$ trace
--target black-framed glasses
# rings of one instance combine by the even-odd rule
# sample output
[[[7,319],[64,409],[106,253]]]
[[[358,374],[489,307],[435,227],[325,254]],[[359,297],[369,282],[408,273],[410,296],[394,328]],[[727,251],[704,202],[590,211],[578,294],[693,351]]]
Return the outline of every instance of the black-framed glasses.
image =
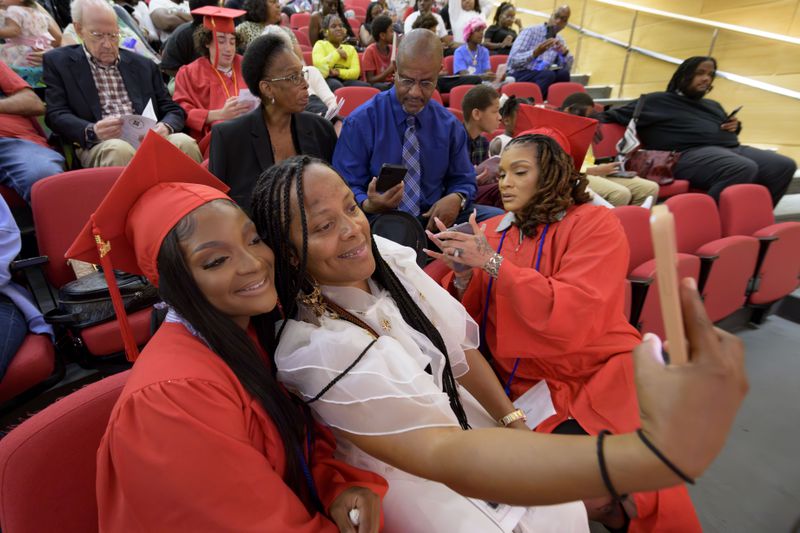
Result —
[[[118,32],[114,33],[105,33],[92,31],[88,31],[89,35],[91,36],[93,40],[98,41],[108,41],[112,43],[118,42],[120,35]]]
[[[436,82],[431,80],[416,80],[408,78],[402,77],[398,77],[398,83],[403,89],[408,90],[412,89],[415,85],[419,85],[420,89],[423,91],[433,91],[436,87]]]
[[[304,70],[299,71],[299,72],[286,76],[274,78],[266,78],[262,81],[274,82],[285,81],[290,81],[293,85],[297,86],[301,85],[303,81],[308,81],[308,73]]]

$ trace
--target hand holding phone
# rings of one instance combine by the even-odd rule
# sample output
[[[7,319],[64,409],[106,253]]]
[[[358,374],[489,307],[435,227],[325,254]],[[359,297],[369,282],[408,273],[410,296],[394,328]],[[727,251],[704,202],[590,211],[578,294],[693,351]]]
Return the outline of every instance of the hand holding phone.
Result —
[[[743,107],[743,105],[740,105],[729,114],[727,116],[724,122],[728,122],[732,120],[738,113]]]
[[[470,235],[474,235],[474,230],[470,222],[465,222],[460,224],[454,225],[446,231],[453,231],[462,233]],[[471,269],[470,266],[459,263],[454,259],[452,268],[457,273],[466,271]]]
[[[670,364],[685,364],[688,360],[686,341],[679,294],[677,266],[677,252],[674,217],[666,205],[657,205],[652,208],[650,220],[651,231],[656,263],[656,276],[663,320],[669,345]]]
[[[378,177],[376,185],[376,191],[381,194],[384,193],[404,180],[407,173],[407,168],[401,165],[389,164],[383,164]]]
[[[395,209],[400,205],[404,194],[404,189],[402,185],[403,179],[407,171],[404,166],[384,164],[378,178],[373,178],[369,183],[367,189],[367,199],[362,202],[361,207],[365,213],[369,213],[376,214]]]

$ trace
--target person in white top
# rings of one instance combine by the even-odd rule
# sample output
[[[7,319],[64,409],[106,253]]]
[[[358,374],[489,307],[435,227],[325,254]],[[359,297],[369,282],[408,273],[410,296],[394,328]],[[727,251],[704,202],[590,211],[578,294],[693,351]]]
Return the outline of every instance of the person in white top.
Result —
[[[369,224],[343,179],[323,161],[299,155],[271,167],[259,179],[253,194],[252,213],[259,234],[275,253],[275,283],[286,319],[281,327],[275,361],[280,381],[309,405],[315,416],[333,428],[345,460],[380,473],[391,483],[384,505],[386,532],[557,531],[588,531],[583,505],[575,500],[656,488],[680,483],[679,474],[665,465],[640,439],[644,434],[689,476],[699,475],[720,450],[746,389],[741,344],[725,333],[715,333],[696,291],[685,289],[682,295],[693,363],[675,368],[664,367],[657,341],[645,341],[635,351],[643,432],[598,438],[540,434],[526,430],[523,414],[510,402],[485,359],[477,350],[478,329],[461,305],[415,264],[415,251],[371,235]],[[488,503],[484,500],[519,505],[546,505],[525,509]]]
[[[171,34],[179,25],[192,20],[189,4],[188,0],[151,0],[148,6],[150,14],[151,22],[158,32],[158,36],[161,41],[165,42]]]
[[[407,33],[411,31],[413,24],[421,14],[432,14],[438,21],[437,31],[436,32],[439,37],[443,39],[448,36],[447,28],[442,18],[438,13],[432,12],[433,0],[417,0],[414,11],[404,20],[404,32]]]
[[[448,0],[448,10],[452,32],[455,41],[459,42],[463,41],[464,30],[469,22],[475,17],[479,17],[485,22],[490,11],[494,8],[494,4],[488,0],[482,0],[484,5],[481,5],[481,0]]]

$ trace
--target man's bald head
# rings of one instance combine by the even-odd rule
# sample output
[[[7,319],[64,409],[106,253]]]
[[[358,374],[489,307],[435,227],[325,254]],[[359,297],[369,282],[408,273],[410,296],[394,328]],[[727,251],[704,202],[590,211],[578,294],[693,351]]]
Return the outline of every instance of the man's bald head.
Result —
[[[397,59],[398,68],[401,65],[411,68],[415,68],[434,63],[437,65],[441,64],[443,55],[441,42],[438,36],[430,30],[418,28],[412,30],[404,35],[398,48]]]
[[[436,88],[439,73],[442,63],[442,45],[437,35],[428,30],[419,28],[410,31],[404,36],[398,49],[397,58],[397,72],[395,76],[395,87],[397,99],[408,114],[415,114],[421,111],[431,98]]]

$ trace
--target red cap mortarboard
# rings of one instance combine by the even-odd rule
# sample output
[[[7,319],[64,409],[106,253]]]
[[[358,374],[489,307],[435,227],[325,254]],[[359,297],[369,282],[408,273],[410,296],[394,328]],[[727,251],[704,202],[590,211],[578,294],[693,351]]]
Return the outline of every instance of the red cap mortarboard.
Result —
[[[213,32],[228,33],[235,33],[235,28],[234,19],[246,14],[247,11],[214,6],[204,6],[191,11],[191,15],[196,15],[203,16],[203,22],[204,26]]]
[[[158,285],[157,257],[163,240],[169,232],[183,217],[200,206],[217,199],[228,199],[228,187],[161,136],[151,131],[147,135],[134,156],[98,207],[66,253],[65,257],[102,265],[119,323],[129,360],[134,360],[139,353],[128,323],[113,271],[114,267],[129,273],[143,275],[154,284]]]
[[[515,137],[524,133],[532,133],[530,130],[537,128],[548,128],[556,131],[562,136],[562,140],[545,131],[537,131],[533,133],[540,133],[552,137],[572,156],[576,170],[580,170],[589,147],[592,141],[597,125],[597,120],[569,114],[558,111],[526,105],[521,105],[518,111],[515,129]],[[567,141],[565,146],[563,140]]]
[[[196,15],[203,16],[203,26],[212,31],[212,38],[214,43],[217,43],[217,33],[235,33],[235,27],[234,19],[246,14],[246,11],[215,6],[204,6],[191,11],[191,14]],[[215,55],[212,64],[216,69],[219,57],[219,50],[217,46],[215,49]]]

